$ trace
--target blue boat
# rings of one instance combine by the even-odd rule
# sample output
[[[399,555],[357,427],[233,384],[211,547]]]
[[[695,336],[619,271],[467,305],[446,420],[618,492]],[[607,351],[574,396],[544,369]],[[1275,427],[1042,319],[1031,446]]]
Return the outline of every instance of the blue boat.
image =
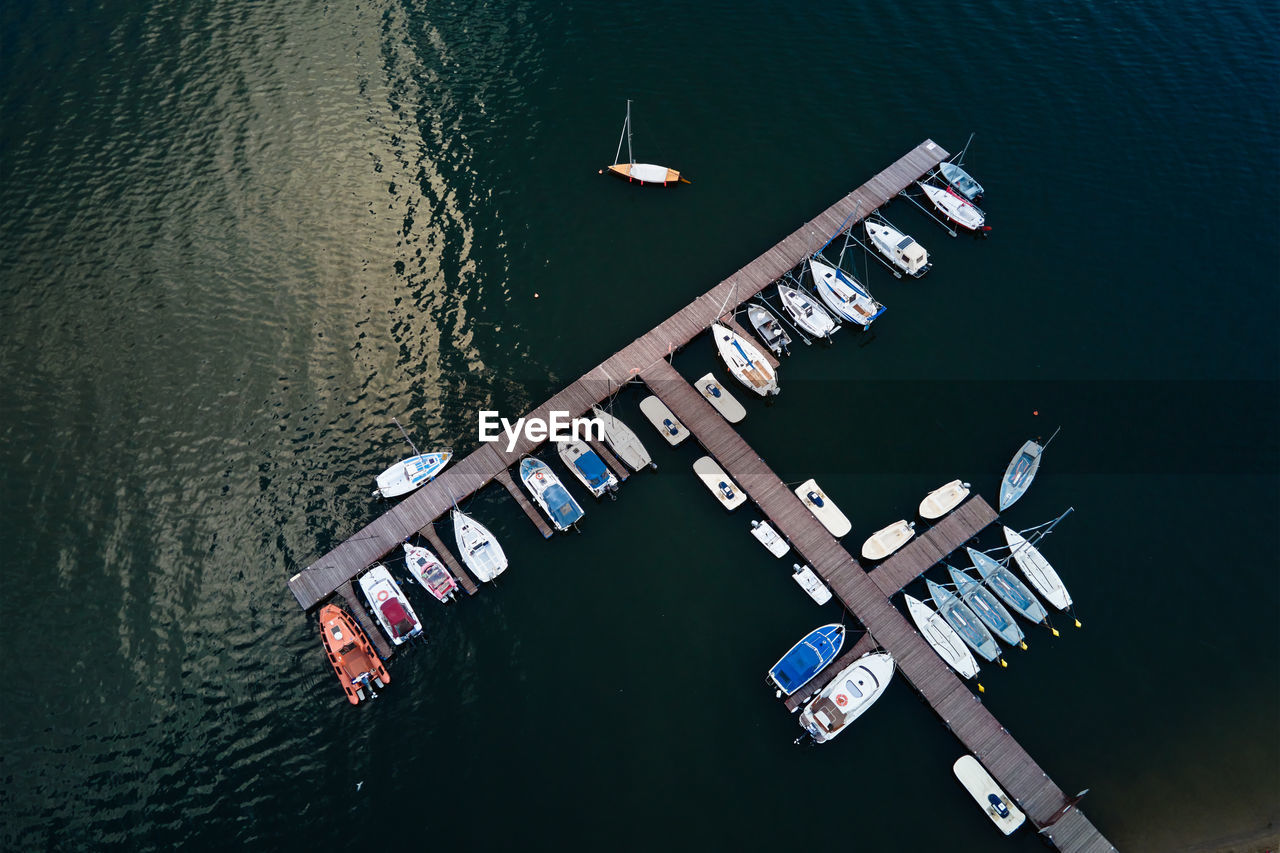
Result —
[[[845,630],[842,625],[830,624],[815,629],[794,645],[769,671],[768,681],[777,688],[777,696],[790,695],[802,687],[813,678],[838,655],[845,637]]]
[[[617,480],[597,454],[584,442],[573,440],[556,443],[559,456],[566,466],[597,499],[607,491],[612,492],[617,490]]]
[[[990,556],[973,548],[967,548],[968,554],[986,584],[1003,602],[1025,618],[1036,624],[1047,624],[1047,611],[1027,586],[1006,567]]]
[[[1054,434],[1043,446],[1033,440],[1027,440],[1007,466],[1004,478],[1001,483],[999,498],[999,507],[1002,512],[1017,501],[1028,489],[1037,473],[1043,451],[1058,433],[1056,429]]]
[[[1000,655],[1000,648],[987,629],[973,612],[957,597],[934,581],[926,579],[926,583],[933,601],[942,616],[968,646],[985,659],[994,662]]]
[[[583,517],[584,512],[551,469],[543,462],[534,458],[526,458],[521,462],[520,469],[521,479],[535,500],[547,515],[557,530],[563,532]]]
[[[948,570],[962,600],[983,622],[993,633],[1011,645],[1024,645],[1024,634],[1009,612],[1004,608],[991,591],[962,571],[948,565]]]
[[[377,476],[374,496],[381,496],[385,498],[397,497],[408,493],[431,481],[448,463],[452,456],[452,451],[445,451],[416,455],[398,462]]]

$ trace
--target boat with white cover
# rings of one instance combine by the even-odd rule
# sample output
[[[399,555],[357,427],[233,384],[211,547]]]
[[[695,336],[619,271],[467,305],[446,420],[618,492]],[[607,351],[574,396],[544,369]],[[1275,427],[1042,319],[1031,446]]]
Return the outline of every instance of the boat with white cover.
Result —
[[[984,582],[1001,600],[1007,606],[1034,624],[1047,624],[1047,613],[1044,607],[1027,586],[1008,569],[998,561],[986,554],[970,547],[967,551],[974,566],[978,571]]]
[[[1052,566],[1035,546],[1031,544],[1019,533],[1007,527],[1003,527],[1004,534],[1014,559],[1027,579],[1046,600],[1057,609],[1065,611],[1072,606],[1073,602],[1069,592]]]
[[[1000,656],[1000,648],[991,634],[974,613],[955,595],[934,581],[926,579],[926,584],[933,602],[942,616],[968,646],[979,655],[989,661],[996,661]]]
[[[676,446],[688,438],[690,434],[688,430],[676,417],[665,404],[655,396],[651,395],[641,400],[639,406],[642,413],[671,446]]]
[[[846,636],[845,627],[840,624],[828,624],[813,630],[800,640],[768,671],[768,683],[775,687],[778,698],[791,695],[810,681],[839,654]]]
[[[443,603],[453,598],[458,586],[456,579],[450,574],[433,552],[426,548],[406,542],[403,545],[407,567],[416,580],[438,600]]]
[[[852,528],[851,522],[818,485],[812,477],[793,490],[803,503],[833,536],[839,538],[849,533]]]
[[[884,692],[893,676],[895,665],[892,656],[884,652],[873,652],[863,656],[841,672],[818,693],[805,707],[799,717],[799,724],[820,744],[835,738],[865,712]]]
[[[683,181],[678,171],[665,166],[635,162],[632,151],[631,101],[628,99],[625,119],[614,164],[607,168],[610,173],[631,181],[637,181],[643,184],[660,184],[665,186]],[[629,157],[627,162],[619,161],[622,137],[626,139]]]
[[[451,459],[452,451],[443,451],[416,455],[395,463],[376,477],[376,488],[372,494],[386,498],[398,497],[415,490],[435,478]]]
[[[574,476],[590,491],[593,496],[598,498],[607,492],[616,492],[618,484],[616,478],[603,461],[585,442],[573,440],[555,442],[559,457]]]
[[[993,634],[1011,645],[1018,645],[1025,648],[1025,636],[1021,628],[992,592],[961,570],[948,566],[948,571],[957,588],[957,593],[967,606],[977,615]]]
[[[984,188],[958,164],[951,162],[944,162],[939,165],[939,171],[944,180],[954,189],[967,200],[975,202],[984,195]]]
[[[985,214],[974,204],[951,189],[918,182],[916,182],[936,209],[947,219],[959,227],[975,232],[985,227]]]
[[[893,266],[914,277],[922,277],[931,267],[926,249],[911,237],[898,230],[879,217],[865,219],[864,226],[867,236],[873,245]]]
[[[358,579],[359,586],[381,626],[395,645],[400,645],[412,638],[420,636],[423,631],[421,624],[408,600],[385,566],[377,563]]]
[[[884,559],[905,545],[913,537],[915,524],[904,520],[900,520],[872,534],[864,543],[861,550],[862,558],[871,561]]]
[[[646,466],[656,469],[656,465],[645,447],[636,434],[621,420],[597,406],[592,407],[594,416],[602,423],[605,441],[621,461],[635,472]]]
[[[789,355],[789,348],[792,340],[777,318],[766,307],[753,303],[746,305],[748,320],[762,341],[776,356]]]
[[[815,289],[823,303],[839,318],[867,329],[886,309],[874,299],[863,285],[844,271],[811,257],[809,263]]]
[[[832,593],[820,579],[810,566],[798,564],[793,564],[793,580],[819,605],[824,605],[832,599]]]
[[[771,553],[776,557],[780,558],[786,555],[791,548],[784,538],[779,535],[769,523],[752,520],[751,525],[751,535],[755,538]]]
[[[940,657],[958,674],[963,678],[971,678],[979,672],[979,666],[976,660],[961,638],[941,614],[935,611],[923,602],[905,593],[904,598],[909,613],[921,634]]]
[[[762,353],[748,340],[733,330],[717,323],[713,323],[710,328],[719,353],[731,374],[743,385],[760,396],[776,395],[780,392],[776,373]]]
[[[726,509],[732,511],[746,501],[747,495],[729,477],[727,473],[709,456],[702,456],[693,463],[693,469],[706,487],[720,502]]]
[[[459,555],[470,572],[483,582],[490,582],[508,568],[508,560],[496,538],[486,527],[455,508],[451,514]]]
[[[779,282],[777,286],[778,295],[784,309],[798,328],[816,337],[829,337],[840,328],[838,323],[822,308],[799,291]]]
[[[583,517],[584,511],[548,465],[538,459],[530,457],[522,460],[520,467],[520,478],[536,503],[540,506],[555,528],[562,532],[568,531],[570,527]]]
[[[929,493],[921,502],[919,506],[919,513],[925,520],[932,520],[942,517],[959,505],[970,493],[970,485],[957,479],[950,482]]]
[[[695,386],[699,392],[729,423],[738,423],[746,417],[746,410],[730,393],[717,382],[713,374],[709,373],[698,379]]]
[[[1002,833],[1008,836],[1024,823],[1025,815],[1017,807],[1012,800],[973,756],[965,754],[953,764],[953,771],[956,777]]]

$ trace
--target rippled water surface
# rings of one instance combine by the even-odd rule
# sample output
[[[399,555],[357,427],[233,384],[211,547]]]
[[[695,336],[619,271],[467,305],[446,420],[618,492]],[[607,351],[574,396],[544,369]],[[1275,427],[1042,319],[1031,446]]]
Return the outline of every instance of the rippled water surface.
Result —
[[[1085,811],[1124,850],[1165,850],[1266,828],[1280,801],[1277,527],[1278,217],[1271,201],[1280,110],[1277,9],[1265,3],[918,4],[897,9],[819,4],[256,3],[184,2],[0,6],[0,533],[8,646],[0,743],[0,845],[9,848],[284,846],[393,838],[450,849],[608,845],[629,849],[845,844],[854,832],[865,849],[991,849],[997,837],[949,774],[961,747],[908,688],[897,684],[849,734],[821,750],[792,746],[798,729],[760,683],[765,670],[799,635],[839,613],[815,608],[745,532],[750,509],[726,517],[688,471],[696,450],[659,448],[628,391],[615,404],[655,452],[661,471],[632,478],[616,503],[590,503],[582,534],[544,543],[501,489],[488,489],[466,505],[501,537],[513,564],[497,587],[446,609],[413,592],[431,641],[391,662],[393,683],[373,705],[350,709],[322,658],[315,621],[298,609],[284,581],[384,509],[369,496],[372,475],[405,450],[391,417],[408,425],[418,445],[473,449],[478,409],[520,414],[738,268],[926,137],[956,151],[977,131],[966,161],[988,190],[990,240],[950,239],[901,200],[888,213],[930,248],[936,267],[925,280],[901,282],[872,266],[868,281],[889,310],[871,332],[800,350],[784,366],[777,405],[752,402],[741,432],[788,482],[816,476],[855,522],[849,548],[957,475],[992,497],[1007,458],[1026,437],[1064,426],[1031,493],[1007,518],[1025,527],[1076,507],[1045,547],[1071,587],[1086,627],[1055,640],[1036,630],[1007,671],[984,673],[987,705],[1066,791],[1089,788]],[[604,178],[627,97],[634,99],[636,158],[681,167],[693,185],[651,192]],[[702,339],[674,357],[691,379],[716,364]],[[1026,830],[1007,849],[1042,849]]]

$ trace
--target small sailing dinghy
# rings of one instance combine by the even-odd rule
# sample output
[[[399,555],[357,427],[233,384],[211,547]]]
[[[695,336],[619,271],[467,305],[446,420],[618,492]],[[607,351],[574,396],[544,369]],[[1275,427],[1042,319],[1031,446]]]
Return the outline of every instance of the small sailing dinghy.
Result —
[[[979,666],[969,649],[957,633],[941,614],[928,607],[925,603],[905,593],[904,598],[909,613],[922,635],[938,655],[958,674],[963,678],[971,678],[979,672]]]
[[[781,304],[796,326],[814,336],[829,338],[840,326],[819,306],[797,290],[779,282],[777,290]]]
[[[899,520],[871,535],[863,544],[861,552],[864,559],[872,561],[884,559],[898,550],[909,541],[914,534],[915,523]]]
[[[334,604],[328,604],[321,608],[319,615],[322,631],[322,641],[329,661],[339,679],[348,701],[354,705],[367,698],[377,698],[374,685],[381,688],[391,681],[388,672],[366,636],[346,611]]]
[[[494,535],[485,527],[459,510],[453,509],[451,515],[459,555],[470,572],[483,582],[492,581],[508,568],[508,559]]]
[[[431,481],[448,463],[452,456],[451,451],[446,451],[415,455],[396,463],[377,476],[374,495],[386,498],[397,497],[408,493]]]
[[[740,423],[746,416],[746,410],[729,392],[718,383],[712,373],[708,373],[697,380],[695,386],[702,396],[730,423]]]
[[[778,395],[779,391],[777,376],[775,371],[755,345],[728,327],[713,322],[711,329],[719,353],[730,372],[740,383],[760,396]]]
[[[656,465],[638,437],[624,422],[597,406],[592,406],[593,413],[603,426],[605,441],[622,462],[630,467],[634,472],[646,466],[656,469]]]
[[[530,457],[522,460],[520,467],[520,476],[523,483],[557,530],[564,532],[584,516],[584,511],[569,493],[550,467],[538,459]]]
[[[746,494],[730,479],[728,474],[709,456],[703,456],[693,462],[693,469],[706,487],[720,502],[724,508],[731,511],[735,509],[747,500]]]
[[[926,579],[926,584],[933,602],[938,609],[938,612],[972,650],[988,661],[996,661],[1000,656],[1000,648],[990,633],[975,614],[956,596],[936,582]]]
[[[793,580],[819,605],[824,605],[832,599],[832,592],[825,586],[810,566],[798,564],[793,564]]]
[[[799,718],[800,725],[819,743],[827,742],[837,736],[851,723],[863,714],[885,691],[894,673],[895,665],[892,656],[886,652],[866,654],[841,672],[806,705]]]
[[[939,167],[940,174],[955,191],[969,201],[975,202],[984,195],[984,188],[974,179],[958,164],[950,162],[942,162]]]
[[[894,266],[907,274],[918,278],[924,275],[931,267],[926,249],[911,237],[898,230],[879,217],[866,219],[864,225],[866,233],[873,246]]]
[[[768,309],[753,303],[747,305],[746,309],[749,322],[764,343],[776,356],[789,355],[789,348],[791,344],[791,338],[774,315]]]
[[[1043,606],[1027,586],[1007,568],[989,555],[970,547],[967,550],[969,557],[985,583],[1006,605],[1034,624],[1047,624],[1047,613]]]
[[[1042,446],[1034,440],[1027,440],[1008,465],[1000,487],[999,507],[1002,512],[1023,496],[1036,476],[1043,452],[1050,442]],[[1056,429],[1050,443],[1057,433]]]
[[[632,149],[631,101],[628,99],[625,119],[614,164],[607,168],[610,173],[630,181],[637,181],[641,184],[660,184],[664,186],[682,181],[679,171],[663,166],[635,162]],[[623,137],[626,139],[628,150],[628,161],[624,163],[619,160]]]
[[[406,542],[403,545],[407,567],[414,578],[438,600],[443,603],[451,599],[458,588],[457,582],[440,561],[429,549]]]
[[[972,755],[964,755],[953,764],[953,773],[982,809],[1004,835],[1008,836],[1025,822],[1025,816],[989,774]]]
[[[958,226],[972,232],[978,231],[985,228],[985,214],[974,204],[951,189],[918,182],[917,183],[933,205],[944,217]]]
[[[688,438],[690,434],[688,430],[676,417],[665,404],[655,396],[651,395],[642,400],[639,405],[641,411],[645,416],[671,446],[676,446]]]
[[[557,452],[563,463],[590,492],[597,499],[607,492],[616,492],[618,485],[616,478],[596,453],[586,443],[576,440],[556,441]]]
[[[964,602],[993,633],[1010,645],[1018,645],[1025,648],[1025,635],[1012,616],[996,598],[992,592],[961,570],[948,565],[948,571],[957,588],[957,593]]]
[[[932,520],[942,517],[959,505],[970,494],[970,485],[957,479],[950,482],[929,493],[921,502],[919,506],[919,513],[925,520]]]
[[[877,302],[861,284],[841,270],[811,257],[809,263],[815,287],[819,297],[837,317],[860,326],[865,330],[887,309]]]
[[[422,635],[422,626],[408,600],[385,566],[377,564],[357,580],[362,592],[372,608],[377,619],[394,644],[398,646],[410,639]]]
[[[832,535],[839,538],[848,534],[852,528],[851,522],[818,485],[812,477],[794,489],[795,494]]]
[[[1014,559],[1027,579],[1046,600],[1056,608],[1064,611],[1070,608],[1073,602],[1069,592],[1052,566],[1043,556],[1038,549],[1017,532],[1007,527],[1003,527],[1005,537]]]
[[[838,655],[845,638],[845,627],[839,624],[828,624],[813,630],[799,641],[770,669],[767,677],[768,683],[774,686],[778,697],[789,696],[809,682]]]
[[[788,543],[774,529],[769,523],[752,520],[751,525],[751,535],[759,541],[771,553],[776,557],[781,558],[791,549]]]

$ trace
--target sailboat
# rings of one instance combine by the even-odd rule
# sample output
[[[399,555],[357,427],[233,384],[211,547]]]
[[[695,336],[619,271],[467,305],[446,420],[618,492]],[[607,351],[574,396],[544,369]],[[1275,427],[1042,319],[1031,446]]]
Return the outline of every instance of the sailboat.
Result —
[[[1043,451],[1058,433],[1056,429],[1054,434],[1043,446],[1033,440],[1027,440],[1010,462],[1001,483],[999,498],[999,507],[1002,512],[1022,497],[1031,484],[1037,473]]]
[[[791,344],[791,338],[771,312],[762,306],[752,303],[747,306],[747,315],[750,323],[766,346],[773,352],[775,356],[789,355],[789,348]]]
[[[843,271],[811,257],[809,263],[814,285],[819,297],[838,317],[867,329],[886,309],[872,297],[862,285]]]
[[[508,559],[494,535],[484,526],[455,508],[451,514],[459,555],[468,569],[483,582],[493,581],[496,577],[508,568]]]
[[[605,441],[619,458],[635,472],[646,466],[656,470],[656,466],[647,450],[636,434],[621,420],[597,406],[592,407],[594,416],[602,423]]]
[[[960,597],[964,602],[986,625],[993,633],[1011,645],[1025,646],[1023,632],[1012,616],[995,597],[992,592],[961,570],[948,566],[948,570]]]
[[[760,396],[778,395],[779,391],[776,373],[755,345],[728,327],[713,322],[711,329],[719,353],[731,373],[740,383]]]
[[[985,228],[985,214],[972,202],[962,197],[950,188],[943,188],[917,181],[917,184],[940,213],[959,227],[975,232]]]
[[[415,455],[395,463],[376,477],[376,487],[372,495],[387,498],[397,497],[408,493],[431,481],[450,461],[452,454],[450,450],[421,454],[397,419],[393,419]]]
[[[926,604],[910,595],[903,594],[909,614],[928,643],[945,662],[963,678],[970,678],[977,674],[979,667],[970,650],[966,647],[961,638],[941,614],[931,609]]]
[[[988,661],[996,661],[1000,656],[1000,649],[992,635],[968,606],[948,590],[930,579],[926,579],[926,584],[933,602],[938,607],[938,612],[970,648]]]
[[[989,555],[970,547],[967,552],[973,564],[989,588],[1008,606],[1033,623],[1047,625],[1047,611],[1031,590],[1007,568]]]
[[[1067,610],[1073,603],[1070,594],[1051,564],[1046,560],[1038,549],[1017,532],[1007,527],[1003,527],[1004,534],[1010,548],[1013,557],[1030,583],[1054,606],[1060,610]]]
[[[610,173],[626,179],[630,182],[637,181],[641,184],[660,184],[664,186],[680,182],[688,183],[678,171],[665,166],[635,162],[632,149],[631,100],[627,100],[627,111],[614,164],[607,168]],[[624,163],[619,160],[623,137],[626,139],[628,150],[628,161]]]
[[[779,282],[777,289],[780,300],[785,310],[791,317],[796,326],[816,337],[828,337],[839,329],[839,325],[819,306],[813,304],[805,295],[794,289]]]

